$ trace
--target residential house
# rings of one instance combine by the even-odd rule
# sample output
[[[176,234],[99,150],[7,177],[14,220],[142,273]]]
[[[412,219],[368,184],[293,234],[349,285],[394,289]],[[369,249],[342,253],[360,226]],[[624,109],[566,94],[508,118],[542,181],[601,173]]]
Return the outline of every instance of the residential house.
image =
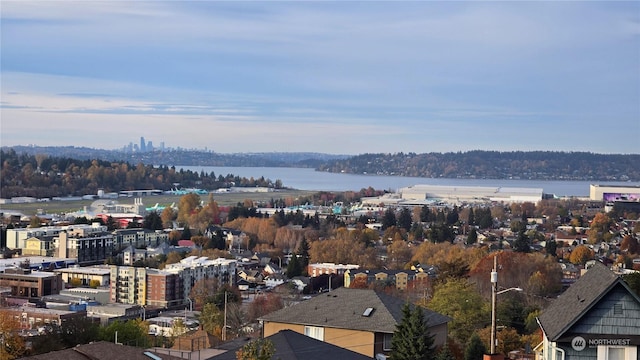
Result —
[[[96,360],[133,360],[142,359],[147,360],[151,359],[158,360],[181,360],[181,358],[163,353],[155,350],[148,350],[143,348],[103,341],[99,341],[88,344],[79,345],[72,348],[63,350],[50,352],[42,354],[21,358],[24,360],[85,360],[89,359]]]
[[[291,330],[282,330],[265,338],[274,345],[275,352],[272,357],[273,359],[286,360],[314,360],[337,359],[362,360],[372,359],[371,358],[353,351],[324,342]],[[209,360],[237,360],[236,353],[246,342],[241,342],[227,351],[219,355],[209,358]]]
[[[324,341],[342,348],[348,349],[372,358],[378,354],[388,354],[391,349],[391,339],[397,325],[402,319],[402,308],[406,302],[404,299],[394,297],[367,289],[355,289],[339,288],[297,304],[277,311],[260,318],[263,323],[263,335],[267,337],[287,329]],[[451,318],[426,309],[425,314],[430,333],[434,336],[435,346],[442,346],[446,341],[448,329],[447,324]]]
[[[543,311],[538,320],[543,333],[543,345],[536,348],[541,350],[542,360],[563,360],[582,359],[605,360],[638,360],[640,341],[640,297],[619,277],[601,263],[596,262],[572,285]]]

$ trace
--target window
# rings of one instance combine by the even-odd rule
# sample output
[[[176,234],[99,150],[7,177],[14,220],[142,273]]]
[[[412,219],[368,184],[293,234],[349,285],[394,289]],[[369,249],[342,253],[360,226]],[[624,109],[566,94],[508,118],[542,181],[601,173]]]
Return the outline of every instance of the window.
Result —
[[[393,334],[384,334],[383,337],[383,351],[391,351],[392,349],[392,338]]]
[[[598,346],[597,351],[597,360],[637,360],[637,346]]]
[[[305,326],[304,331],[305,335],[318,340],[323,341],[324,341],[324,328],[320,327],[309,326]]]

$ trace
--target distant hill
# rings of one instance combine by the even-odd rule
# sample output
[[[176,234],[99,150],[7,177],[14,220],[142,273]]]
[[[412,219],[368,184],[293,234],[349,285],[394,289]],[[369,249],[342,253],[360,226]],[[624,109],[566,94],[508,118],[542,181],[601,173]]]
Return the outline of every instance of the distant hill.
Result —
[[[65,157],[83,160],[124,161],[134,164],[140,163],[156,165],[181,166],[229,166],[248,167],[252,166],[261,167],[305,167],[314,168],[328,161],[348,158],[348,155],[336,155],[308,152],[268,152],[223,154],[210,151],[175,149],[161,151],[157,150],[150,152],[124,152],[120,150],[109,150],[69,146],[59,147],[15,146],[13,147],[1,147],[5,152],[12,148],[16,153],[31,155],[42,154],[57,157]]]
[[[316,168],[322,171],[377,175],[390,175],[441,178],[514,179],[549,180],[640,181],[640,154],[621,155],[615,154],[598,154],[586,152],[562,152],[540,151],[522,152],[471,151],[451,153],[428,153],[364,154],[345,159],[330,160]]]
[[[513,179],[546,180],[621,181],[640,181],[640,154],[599,154],[587,152],[525,151],[504,152],[492,151],[479,151],[415,154],[417,153],[370,153],[353,156],[347,155],[337,155],[309,152],[268,152],[223,154],[211,151],[176,149],[161,151],[127,153],[120,150],[108,150],[69,146],[64,147],[16,146],[1,148],[5,151],[12,149],[19,154],[25,154],[33,156],[37,154],[86,160],[123,161],[135,165],[140,163],[157,165],[176,166],[292,167],[305,167],[323,171],[375,175],[388,175],[442,178]]]

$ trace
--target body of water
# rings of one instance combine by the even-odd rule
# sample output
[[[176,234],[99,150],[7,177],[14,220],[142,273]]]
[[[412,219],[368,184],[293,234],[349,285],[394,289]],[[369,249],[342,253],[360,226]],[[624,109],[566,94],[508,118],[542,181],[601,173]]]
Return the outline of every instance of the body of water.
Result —
[[[411,177],[376,175],[363,175],[320,172],[307,168],[253,167],[182,166],[175,166],[180,169],[209,173],[214,172],[215,176],[231,174],[248,178],[258,178],[263,177],[275,181],[279,179],[287,187],[304,190],[349,191],[349,190],[358,191],[363,188],[371,187],[378,190],[389,190],[396,192],[399,188],[421,184],[455,186],[514,187],[521,188],[542,188],[545,193],[554,194],[558,196],[589,196],[589,184],[640,186],[640,182],[610,182],[588,181],[564,181],[482,179],[456,179]]]

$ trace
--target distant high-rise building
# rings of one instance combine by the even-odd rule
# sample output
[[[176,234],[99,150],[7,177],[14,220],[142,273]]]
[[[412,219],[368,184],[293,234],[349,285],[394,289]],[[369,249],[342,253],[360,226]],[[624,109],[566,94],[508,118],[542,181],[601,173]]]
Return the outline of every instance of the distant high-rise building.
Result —
[[[146,145],[144,137],[140,137],[140,152],[146,152]]]
[[[165,144],[166,143],[162,142],[160,144],[160,150],[163,151],[165,150]]]
[[[147,152],[150,152],[154,150],[152,141],[148,141],[146,149]]]

